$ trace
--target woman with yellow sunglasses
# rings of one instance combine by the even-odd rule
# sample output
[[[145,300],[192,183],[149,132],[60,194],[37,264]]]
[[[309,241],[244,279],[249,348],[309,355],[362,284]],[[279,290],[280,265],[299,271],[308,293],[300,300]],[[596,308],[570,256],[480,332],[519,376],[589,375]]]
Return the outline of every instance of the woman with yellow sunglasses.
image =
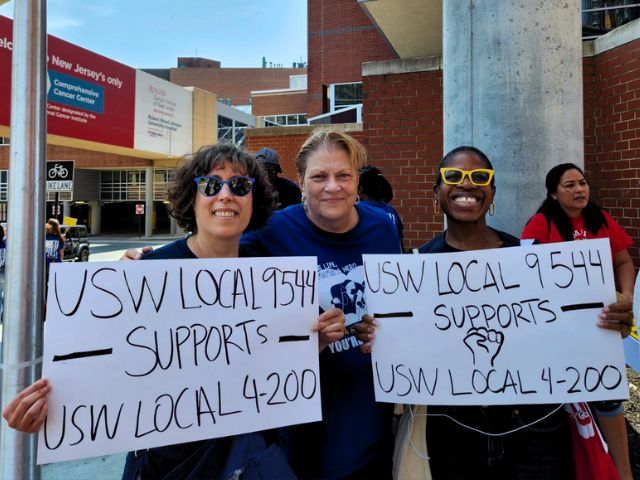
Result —
[[[488,157],[477,148],[462,145],[448,153],[439,164],[436,171],[436,181],[434,187],[434,211],[446,215],[448,229],[426,244],[419,248],[420,253],[447,252],[493,248],[518,244],[518,239],[508,234],[489,227],[486,222],[486,213],[493,214],[495,208],[493,202],[495,191],[494,169]]]
[[[567,414],[557,405],[517,405],[479,406],[428,406],[426,429],[427,452],[416,452],[420,457],[429,459],[427,470],[409,467],[409,477],[430,479],[429,468],[434,479],[447,478],[575,478],[571,437]],[[486,213],[494,214],[495,179],[493,165],[481,150],[469,146],[461,146],[448,153],[439,164],[436,171],[434,210],[446,215],[447,229],[417,250],[421,253],[437,253],[519,246],[521,240],[509,234],[492,228],[486,224]],[[363,351],[370,351],[375,331],[375,321],[366,315],[357,337],[366,343],[361,347]],[[416,413],[414,406],[404,412],[410,419],[409,436],[413,430],[425,428],[425,414]],[[415,466],[420,464],[411,453],[404,449],[402,460]],[[631,316],[613,309],[604,315],[617,320]],[[394,465],[396,471],[408,471],[401,465]],[[402,439],[396,439],[396,445],[404,444]]]

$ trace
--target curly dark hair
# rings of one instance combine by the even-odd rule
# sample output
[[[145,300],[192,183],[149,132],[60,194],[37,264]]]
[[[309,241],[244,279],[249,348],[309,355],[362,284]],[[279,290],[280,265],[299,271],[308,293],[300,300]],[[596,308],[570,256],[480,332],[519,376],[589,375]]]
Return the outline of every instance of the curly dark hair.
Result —
[[[553,222],[564,240],[569,241],[573,240],[573,227],[570,219],[564,211],[557,200],[553,198],[552,194],[555,194],[560,183],[561,178],[564,173],[569,170],[576,170],[586,179],[584,172],[581,168],[572,163],[564,163],[555,166],[548,171],[545,180],[545,184],[547,191],[546,197],[538,209],[536,213],[542,213],[547,221],[550,229]],[[608,226],[606,219],[599,206],[589,197],[587,205],[582,211],[585,228],[595,235],[603,225]]]
[[[194,153],[185,157],[183,165],[177,169],[171,186],[168,195],[170,203],[170,215],[176,219],[179,226],[196,234],[197,230],[194,207],[197,188],[193,178],[206,175],[214,168],[224,168],[226,163],[230,164],[235,171],[255,179],[252,191],[252,216],[247,230],[253,230],[263,227],[271,216],[275,203],[275,193],[263,168],[258,164],[253,156],[235,145],[224,143],[204,146]]]

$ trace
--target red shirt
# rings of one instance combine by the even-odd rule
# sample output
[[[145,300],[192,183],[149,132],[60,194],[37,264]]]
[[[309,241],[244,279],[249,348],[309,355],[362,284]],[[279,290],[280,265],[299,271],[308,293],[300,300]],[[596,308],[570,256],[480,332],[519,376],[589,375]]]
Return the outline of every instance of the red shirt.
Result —
[[[585,228],[583,216],[570,218],[573,228],[573,240],[579,240],[605,238],[609,238],[612,255],[612,257],[632,245],[633,241],[620,226],[604,209],[602,212],[608,225],[603,224],[597,233],[593,234]],[[521,236],[522,239],[535,239],[541,243],[548,243],[561,242],[565,241],[552,221],[550,225],[542,213],[536,213],[525,227]]]

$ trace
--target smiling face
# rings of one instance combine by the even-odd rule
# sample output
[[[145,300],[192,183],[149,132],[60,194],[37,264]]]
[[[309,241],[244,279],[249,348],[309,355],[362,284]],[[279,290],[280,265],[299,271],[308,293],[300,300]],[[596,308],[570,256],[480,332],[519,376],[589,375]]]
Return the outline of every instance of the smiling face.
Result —
[[[484,221],[485,215],[494,199],[495,189],[494,185],[482,186],[476,186],[471,183],[469,177],[465,176],[464,181],[458,185],[449,185],[443,182],[435,188],[436,197],[440,203],[442,211],[446,214],[448,222],[455,221],[466,223]],[[474,152],[461,151],[451,158],[445,166],[467,170],[490,168]]]
[[[238,241],[243,232],[248,226],[252,213],[252,193],[242,196],[235,196],[229,191],[229,186],[225,184],[217,195],[208,197],[197,191],[195,197],[194,209],[198,235],[211,240],[231,240]],[[225,181],[235,176],[245,174],[234,170],[230,163],[225,162],[224,168],[215,168],[208,172],[207,176],[216,176]]]
[[[356,200],[358,183],[358,176],[347,153],[340,148],[328,150],[322,148],[310,154],[307,160],[304,177],[299,180],[306,199],[307,214],[312,223],[324,230],[335,233],[342,233],[348,231],[356,225],[358,218],[354,205]]]
[[[580,171],[573,169],[569,169],[561,176],[555,192],[551,194],[552,198],[556,199],[564,211],[569,217],[575,217],[579,216],[587,205],[589,200],[590,190],[588,183]]]

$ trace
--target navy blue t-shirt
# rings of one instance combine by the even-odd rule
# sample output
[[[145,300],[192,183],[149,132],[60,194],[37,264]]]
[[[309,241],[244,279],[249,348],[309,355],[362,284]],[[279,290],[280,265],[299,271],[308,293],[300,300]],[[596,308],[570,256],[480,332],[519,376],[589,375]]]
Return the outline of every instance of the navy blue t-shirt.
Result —
[[[279,429],[281,444],[298,476],[308,478],[340,478],[357,471],[377,456],[392,453],[384,450],[390,442],[392,404],[375,403],[371,357],[359,351],[360,342],[351,334],[328,346],[320,355],[321,386],[323,421]],[[400,253],[400,243],[396,229],[387,214],[372,206],[359,203],[356,207],[359,215],[359,222],[351,231],[339,234],[330,233],[317,228],[306,216],[303,205],[295,205],[274,213],[268,227],[244,235],[241,240],[242,246],[249,246],[265,256],[318,256],[319,302],[322,311],[335,307],[343,309],[347,325],[358,322],[366,311],[362,254]]]
[[[378,208],[386,212],[389,217],[396,228],[402,244],[403,241],[403,232],[404,226],[401,218],[397,211],[390,204],[379,201],[371,200],[363,200],[359,203],[363,204],[367,204]]]

